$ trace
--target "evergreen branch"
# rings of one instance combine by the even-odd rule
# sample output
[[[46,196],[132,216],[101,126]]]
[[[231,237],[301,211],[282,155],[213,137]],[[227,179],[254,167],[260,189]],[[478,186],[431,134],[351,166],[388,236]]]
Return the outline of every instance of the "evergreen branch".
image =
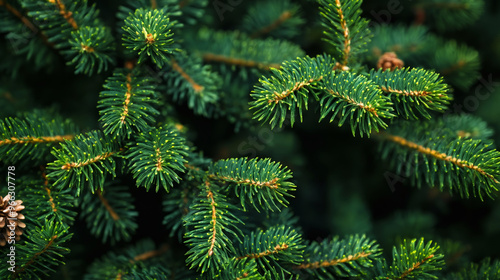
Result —
[[[101,202],[104,206],[112,218],[112,219],[116,221],[120,219],[120,217],[113,209],[110,205],[107,199],[103,196],[101,191],[98,189],[96,192],[96,194]]]
[[[439,31],[453,30],[458,29],[471,24],[480,18],[481,15],[484,11],[484,1],[464,0],[426,0],[415,4],[415,8],[423,11],[426,15],[426,19],[430,19],[430,23],[436,26]]]
[[[86,190],[81,198],[80,209],[81,207],[81,216],[86,222],[89,230],[91,234],[101,239],[105,243],[109,238],[112,244],[122,240],[129,241],[132,235],[138,227],[136,220],[138,214],[133,204],[133,198],[125,186],[107,184],[103,187],[104,193],[99,188],[94,195]]]
[[[444,112],[452,98],[447,92],[449,90],[448,86],[444,83],[442,78],[435,72],[419,68],[413,69],[405,68],[403,69],[395,69],[394,71],[372,70],[370,73],[369,79],[376,83],[383,92],[387,94],[395,105],[396,113],[401,116],[407,119],[418,119],[419,115],[427,119],[431,118],[430,111]]]
[[[26,240],[24,244],[16,245],[19,258],[16,258],[16,266],[18,267],[15,272],[11,275],[10,279],[42,279],[41,275],[48,276],[50,272],[54,272],[53,267],[59,265],[63,264],[63,255],[69,253],[69,250],[61,245],[69,240],[73,236],[68,231],[68,227],[56,222],[48,221],[42,226],[38,226],[27,232],[25,236]]]
[[[21,20],[22,23],[26,26],[35,34],[37,34],[39,30],[38,29],[32,22],[14,7],[8,3],[4,0],[0,0],[0,6],[4,6],[7,11],[8,11]],[[44,36],[44,35],[40,33],[43,38]],[[44,40],[45,42],[46,40],[46,36]]]
[[[0,121],[0,154],[3,162],[16,162],[20,160],[41,160],[49,154],[49,150],[56,145],[66,140],[73,139],[77,128],[68,120],[64,120],[57,116],[54,118],[42,112],[35,111],[34,113],[27,114],[22,118],[7,118]]]
[[[293,3],[289,0],[280,0],[276,1],[257,1],[249,8],[248,13],[243,19],[240,29],[249,34],[251,39],[266,36],[270,36],[276,38],[290,39],[297,35],[304,21],[299,12],[299,6]]]
[[[369,268],[373,267],[373,262],[377,260],[381,252],[374,240],[370,240],[364,236],[352,235],[340,240],[338,236],[331,239],[325,239],[320,243],[314,242],[306,248],[305,255],[305,262],[293,268],[297,270],[303,270],[310,274],[317,279],[330,279],[340,277],[358,277],[366,273]]]
[[[114,60],[108,53],[114,52],[113,38],[108,28],[104,27],[93,27],[85,26],[75,31],[71,32],[71,39],[69,40],[70,48],[68,51],[63,51],[63,53],[68,55],[68,57],[73,57],[68,63],[68,65],[75,65],[75,74],[82,73],[89,75],[93,74],[94,70],[98,73],[108,70],[108,64],[114,64]]]
[[[51,152],[57,159],[53,162],[49,162],[47,169],[51,171],[47,175],[49,179],[55,179],[54,185],[60,188],[69,187],[76,187],[76,194],[79,195],[83,187],[88,184],[92,193],[99,187],[102,189],[106,174],[110,174],[114,177],[116,168],[114,158],[120,150],[110,138],[105,136],[99,131],[93,131],[88,133],[78,135],[71,141],[67,141],[61,145],[61,149],[55,149]]]
[[[252,39],[238,32],[225,32],[215,31],[204,28],[199,30],[198,35],[194,35],[192,39],[186,41],[188,48],[193,50],[206,62],[214,62],[248,68],[255,68],[263,70],[269,70],[273,68],[278,68],[283,61],[301,56],[305,53],[296,45],[285,41],[270,39],[262,40]],[[257,52],[256,50],[262,50]]]
[[[73,29],[77,30],[79,27],[77,23],[73,17],[73,12],[67,10],[66,6],[64,4],[61,0],[51,0],[47,1],[55,5],[59,11],[60,15],[66,20],[68,24],[70,24]]]
[[[500,152],[491,148],[491,144],[485,143],[477,139],[469,139],[456,136],[446,128],[436,125],[430,126],[426,123],[417,126],[407,127],[403,124],[395,125],[387,132],[380,135],[382,140],[386,140],[381,145],[384,159],[390,156],[399,156],[398,160],[393,161],[398,173],[403,172],[411,177],[413,183],[420,187],[421,185],[438,186],[441,190],[446,187],[458,192],[463,197],[468,197],[471,188],[474,196],[478,196],[482,199],[483,193],[491,197],[492,193],[497,190],[500,182],[500,170],[498,166],[500,159]],[[406,165],[406,170],[402,171],[403,165],[408,162],[415,162],[420,164]]]
[[[228,203],[218,191],[218,187],[205,180],[203,191],[200,192],[198,199],[191,207],[191,212],[184,218],[185,226],[189,229],[186,233],[185,243],[189,248],[187,262],[191,268],[195,267],[208,277],[212,277],[222,269],[224,264],[229,258],[229,254],[234,251],[233,242],[229,239],[229,235],[237,237],[241,231],[236,225],[243,222],[229,211],[236,209],[235,207]]]
[[[267,26],[266,26],[261,29],[256,31],[249,36],[253,38],[259,37],[265,34],[269,33],[277,28],[292,17],[292,13],[290,11],[286,10],[273,22]]]
[[[271,70],[271,68],[278,68],[281,66],[276,63],[264,63],[256,61],[250,60],[241,59],[228,56],[221,55],[210,53],[203,53],[203,60],[206,62],[215,62],[244,67],[252,68],[256,68],[264,70]]]
[[[142,133],[137,138],[137,142],[129,150],[125,156],[129,161],[128,163],[129,169],[138,186],[143,186],[148,190],[152,185],[156,185],[156,193],[162,186],[168,193],[169,189],[168,186],[173,186],[174,181],[178,183],[181,177],[175,172],[184,172],[186,159],[188,148],[185,144],[185,139],[179,135],[177,130],[169,125],[161,128]]]
[[[463,44],[458,44],[457,42],[453,41],[444,42],[443,40],[435,39],[436,41],[437,49],[432,50],[433,59],[429,62],[429,66],[432,66],[437,72],[441,73],[447,82],[463,90],[467,90],[472,85],[476,82],[479,75],[479,70],[480,64],[479,53],[475,50]]]
[[[125,24],[122,28],[125,32],[122,38],[124,42],[124,46],[139,55],[138,63],[143,62],[147,57],[151,57],[152,60],[160,69],[168,59],[167,55],[172,53],[178,49],[171,46],[174,42],[172,38],[173,36],[171,29],[176,27],[177,21],[170,21],[169,15],[166,11],[157,9],[155,10],[146,10],[141,8],[134,11],[134,14],[129,15],[125,20]]]
[[[285,61],[280,70],[273,69],[271,78],[263,77],[259,79],[260,85],[256,85],[255,89],[251,95],[253,100],[250,104],[250,109],[255,110],[254,115],[255,120],[269,122],[273,128],[278,124],[280,128],[285,121],[289,110],[291,124],[293,127],[297,110],[302,122],[302,108],[307,108],[308,95],[317,82],[325,78],[332,70],[334,66],[332,58],[327,55],[321,55],[314,58],[305,57],[290,61]]]
[[[77,213],[73,210],[74,202],[74,194],[68,189],[63,190],[51,189],[48,185],[48,180],[42,183],[41,180],[29,180],[22,183],[24,187],[22,195],[28,201],[33,201],[34,203],[29,207],[25,208],[25,216],[30,217],[36,217],[35,219],[47,220],[48,221],[53,220],[61,223],[65,225],[72,225],[75,219]]]
[[[185,228],[181,226],[184,218],[189,212],[189,205],[193,202],[195,194],[184,184],[181,184],[182,189],[178,188],[172,189],[166,198],[162,202],[164,212],[168,213],[163,220],[163,224],[170,229],[170,237],[177,233],[180,241],[185,232]]]
[[[113,76],[107,79],[104,85],[105,91],[100,92],[100,99],[98,103],[99,113],[102,115],[99,120],[103,124],[104,132],[116,137],[126,135],[128,139],[134,131],[144,132],[151,129],[151,125],[155,122],[154,116],[160,113],[155,109],[154,105],[159,104],[158,95],[152,83],[152,79],[139,72],[137,70],[129,71],[121,69],[114,70]]]
[[[335,48],[336,52],[335,57],[339,64],[335,69],[343,69],[352,63],[356,58],[356,56],[366,51],[365,45],[370,41],[371,34],[368,28],[368,20],[361,18],[361,0],[351,0],[347,1],[341,0],[318,0],[320,7],[320,13],[322,21],[322,25],[327,29],[324,32],[326,36],[325,40],[331,44]]]
[[[280,163],[273,162],[269,159],[260,159],[256,158],[248,160],[247,158],[234,158],[218,161],[209,167],[209,172],[208,179],[221,182],[226,185],[226,190],[234,191],[240,199],[243,209],[245,209],[245,202],[249,203],[258,211],[261,209],[280,210],[276,202],[285,206],[289,203],[285,197],[290,196],[289,192],[294,191],[296,187],[292,182],[287,181],[293,177],[291,171],[286,168],[282,168]]]
[[[255,232],[251,232],[250,235],[246,235],[237,252],[238,257],[235,258],[239,260],[244,259],[255,260],[258,266],[261,270],[266,271],[274,266],[282,268],[280,264],[297,264],[303,261],[303,254],[305,246],[302,243],[302,236],[290,227],[279,226],[269,228],[265,231],[259,230]]]
[[[496,279],[500,278],[500,260],[491,260],[490,258],[486,258],[476,265],[476,263],[472,263],[466,267],[460,269],[460,271],[451,273],[442,279],[449,280],[471,280],[492,279]]]
[[[212,71],[210,65],[202,65],[200,57],[189,56],[183,53],[174,55],[170,62],[171,67],[170,71],[160,72],[166,83],[164,89],[169,95],[173,96],[174,101],[187,101],[187,106],[197,114],[209,116],[219,101],[220,89],[222,82],[221,77],[216,73]]]
[[[349,121],[353,135],[359,130],[360,135],[366,134],[369,136],[372,130],[379,131],[379,128],[387,128],[387,124],[381,118],[392,118],[392,104],[389,98],[383,95],[381,91],[374,83],[363,76],[358,76],[345,71],[337,74],[333,72],[319,82],[319,87],[323,92],[320,100],[321,112],[320,121],[332,113],[330,120],[331,123],[337,115],[340,115],[339,127],[343,125],[346,121]]]
[[[400,246],[398,251],[395,246],[393,249],[393,263],[390,267],[390,270],[385,277],[380,277],[377,279],[391,279],[395,280],[410,279],[438,279],[438,277],[432,274],[433,271],[441,270],[442,266],[444,266],[443,255],[437,253],[439,246],[432,244],[432,241],[424,244],[424,240],[422,237],[420,240],[414,239],[408,242],[404,241]]]
[[[220,277],[215,278],[218,279],[226,279],[247,280],[264,280],[265,278],[259,273],[258,269],[257,264],[255,260],[247,259],[239,259],[233,258],[225,265],[225,269],[221,271]]]

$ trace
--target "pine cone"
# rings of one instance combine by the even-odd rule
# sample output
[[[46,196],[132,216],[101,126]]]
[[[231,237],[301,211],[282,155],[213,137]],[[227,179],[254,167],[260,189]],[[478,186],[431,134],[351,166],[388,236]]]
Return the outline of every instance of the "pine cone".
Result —
[[[404,62],[400,59],[397,57],[396,53],[392,52],[385,52],[379,59],[377,64],[377,68],[381,68],[385,71],[386,69],[390,69],[392,71],[396,69],[396,68],[400,68],[404,67]]]
[[[8,240],[10,235],[15,235],[15,240],[18,241],[20,240],[20,236],[23,233],[21,228],[25,228],[26,226],[21,220],[25,219],[24,215],[18,212],[26,208],[22,204],[23,200],[16,200],[13,202],[10,201],[11,197],[12,196],[8,195],[2,198],[0,195],[0,232],[3,237],[3,239],[0,235],[0,246],[5,246]],[[15,220],[8,220],[8,218],[18,218]]]

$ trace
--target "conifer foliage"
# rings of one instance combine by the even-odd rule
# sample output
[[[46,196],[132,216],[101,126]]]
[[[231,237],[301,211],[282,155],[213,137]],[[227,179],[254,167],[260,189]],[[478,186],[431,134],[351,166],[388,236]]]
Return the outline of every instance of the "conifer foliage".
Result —
[[[0,168],[8,170],[8,186],[0,186],[3,214],[0,218],[0,229],[8,242],[8,201],[18,201],[23,219],[13,231],[16,238],[0,252],[15,251],[15,264],[0,261],[0,279],[100,279],[498,279],[500,272],[499,260],[486,259],[455,270],[445,262],[452,243],[420,236],[397,236],[388,251],[386,236],[370,232],[330,232],[311,240],[311,231],[303,227],[291,209],[296,197],[308,193],[297,161],[260,156],[251,158],[220,152],[223,156],[206,157],[198,148],[221,130],[216,128],[208,135],[197,125],[198,117],[232,123],[247,133],[257,132],[262,141],[262,131],[309,121],[304,118],[316,114],[317,121],[328,120],[333,131],[348,129],[348,137],[372,137],[379,145],[380,159],[417,188],[435,188],[464,198],[495,199],[500,185],[500,154],[493,142],[493,131],[484,120],[465,114],[447,114],[457,92],[471,88],[479,69],[478,51],[432,34],[429,30],[443,31],[458,21],[456,29],[476,21],[484,7],[483,1],[461,0],[421,0],[414,4],[415,13],[428,15],[430,30],[423,26],[372,26],[362,12],[362,0],[254,1],[242,5],[241,1],[129,0],[114,4],[83,0],[0,0],[0,34],[6,39],[19,38],[31,30],[35,38],[22,48],[0,41],[0,57],[16,83],[0,84]],[[75,75],[85,74],[84,96],[95,96],[95,116],[72,120],[63,117],[65,104],[41,110],[22,105],[22,84],[34,78],[32,72],[51,67],[62,84],[69,65]],[[347,204],[337,192],[332,202],[347,220],[364,211],[353,195]],[[209,11],[214,7],[222,22],[222,13],[245,13],[230,30]],[[318,55],[310,56],[302,49],[318,38],[326,42]],[[150,228],[162,228],[162,244],[142,236],[154,236]],[[97,247],[103,252],[91,252],[93,260],[83,265],[77,258],[90,259],[81,252]],[[374,67],[386,52],[397,64]],[[100,83],[97,92],[87,92],[86,80]],[[302,31],[320,26],[323,31],[308,38]],[[417,219],[402,222],[419,224],[428,216],[416,213]],[[59,102],[56,95],[31,99]],[[336,155],[325,155],[343,165],[345,161]],[[86,97],[76,95],[71,97],[85,105]],[[23,108],[17,114],[5,108]],[[315,11],[312,17],[301,10]],[[81,245],[79,239],[94,243]],[[270,131],[277,139],[280,132]]]

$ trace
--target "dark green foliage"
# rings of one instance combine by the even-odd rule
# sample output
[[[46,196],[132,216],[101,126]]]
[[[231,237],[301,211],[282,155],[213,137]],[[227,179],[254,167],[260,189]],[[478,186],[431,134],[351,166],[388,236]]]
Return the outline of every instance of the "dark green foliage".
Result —
[[[430,279],[438,279],[438,277],[433,274],[434,271],[441,270],[444,265],[443,255],[437,253],[439,246],[432,243],[432,241],[425,243],[423,238],[419,239],[420,240],[414,239],[402,243],[399,248],[393,247],[393,260],[391,265],[387,274],[382,277],[378,277],[377,279],[423,279],[421,280]]]
[[[237,259],[235,258],[230,260],[229,264],[226,264],[226,269],[222,270],[220,277],[216,277],[215,279],[231,279],[252,280],[261,280],[266,279],[262,275],[258,273],[257,264],[255,260],[246,258],[242,259]]]
[[[70,57],[74,57],[67,63],[70,65],[75,65],[75,74],[83,73],[84,74],[92,75],[94,70],[98,73],[108,70],[108,64],[114,64],[114,59],[107,53],[114,51],[114,42],[109,29],[101,27],[93,27],[85,26],[76,31],[71,31],[71,38],[69,41],[71,50],[67,52]]]
[[[283,61],[294,58],[304,56],[304,52],[296,45],[287,41],[272,39],[259,40],[250,38],[243,34],[235,31],[231,32],[214,31],[206,28],[201,28],[196,35],[192,36],[186,43],[187,47],[203,58],[204,62],[209,62],[220,63],[245,68],[265,70],[272,68],[278,68]]]
[[[281,69],[272,69],[272,76],[269,78],[264,76],[259,79],[260,85],[256,85],[255,89],[251,95],[254,100],[250,104],[252,110],[255,110],[253,117],[259,121],[269,122],[273,129],[277,124],[280,128],[286,120],[288,111],[290,111],[289,120],[293,127],[297,112],[300,117],[300,121],[302,121],[302,108],[307,110],[309,95],[312,89],[317,82],[325,78],[332,70],[334,66],[334,60],[328,55],[321,55],[314,58],[307,57],[299,58],[295,60],[283,62]]]
[[[154,107],[159,103],[158,99],[159,97],[153,84],[153,80],[138,70],[129,71],[124,69],[118,69],[114,71],[113,76],[107,79],[103,87],[107,90],[101,92],[98,108],[100,109],[100,119],[105,133],[113,136],[130,138],[131,134],[136,131],[144,132],[150,129],[155,120],[154,116],[159,114],[159,111]]]
[[[136,218],[139,213],[135,210],[133,198],[125,186],[110,184],[106,184],[102,193],[99,189],[95,194],[86,190],[80,198],[81,218],[85,220],[88,228],[91,234],[101,239],[104,244],[109,239],[112,244],[122,240],[128,241],[131,237],[137,228]]]
[[[64,256],[69,253],[69,249],[65,247],[67,242],[71,239],[73,233],[69,233],[67,225],[52,221],[45,221],[44,225],[38,225],[27,230],[23,237],[26,241],[22,244],[16,245],[16,271],[13,275],[6,267],[2,267],[0,274],[1,279],[8,279],[11,275],[10,279],[43,279],[55,271],[55,267],[59,265],[64,264],[63,260]]]
[[[169,68],[165,67],[161,74],[165,80],[165,84],[161,90],[172,96],[174,101],[181,102],[186,102],[189,108],[193,110],[196,114],[207,116],[213,115],[213,111],[217,107],[219,102],[220,88],[222,81],[219,75],[211,69],[210,65],[203,65],[200,57],[192,56],[182,53],[174,55],[168,64]]]
[[[0,121],[0,154],[4,162],[12,164],[22,160],[26,162],[30,160],[38,162],[46,159],[52,147],[56,146],[66,139],[70,139],[74,137],[75,132],[77,131],[75,125],[69,120],[64,120],[58,116],[52,116],[40,111],[27,114],[23,117],[15,118],[10,117]]]
[[[453,273],[443,279],[450,280],[491,280],[500,278],[500,260],[491,260],[489,257],[477,264],[473,263],[466,267],[462,268],[460,272]]]
[[[167,12],[163,10],[147,10],[140,8],[126,18],[123,28],[125,32],[122,38],[124,42],[123,45],[132,52],[139,55],[138,64],[144,61],[149,57],[161,69],[168,58],[167,55],[172,53],[177,50],[172,44],[174,43],[172,29],[176,23],[171,21]]]
[[[305,258],[304,263],[294,268],[310,274],[316,279],[335,279],[338,277],[358,277],[366,273],[374,264],[381,254],[380,250],[374,240],[371,240],[365,236],[352,235],[342,239],[337,236],[330,239],[326,239],[321,242],[313,242],[305,249]]]
[[[410,69],[409,67],[392,71],[372,70],[370,73],[369,79],[376,83],[382,91],[390,97],[395,106],[396,113],[406,119],[417,119],[421,116],[428,119],[431,119],[430,111],[443,112],[447,107],[452,99],[448,92],[448,85],[444,83],[442,78],[435,72],[419,68]]]
[[[383,95],[381,90],[373,82],[362,76],[358,76],[347,72],[333,72],[318,83],[322,91],[320,102],[321,109],[320,121],[331,114],[330,122],[334,121],[337,114],[340,118],[338,126],[342,126],[347,121],[350,125],[353,136],[358,130],[361,135],[366,134],[369,136],[372,130],[378,132],[380,128],[385,129],[387,125],[382,118],[391,118],[395,116],[392,114],[393,108],[390,99]]]
[[[468,0],[420,0],[415,4],[415,8],[425,13],[426,18],[430,24],[436,26],[437,30],[444,31],[459,29],[472,23],[479,19],[480,15],[483,13],[484,5],[484,1]]]
[[[24,181],[21,181],[24,187],[21,194],[25,201],[30,201],[27,203],[23,203],[27,206],[23,211],[26,218],[34,221],[39,220],[54,221],[62,224],[69,225],[73,224],[77,213],[74,208],[75,201],[73,193],[71,189],[66,189],[60,190],[52,187],[42,180],[28,180]]]
[[[249,9],[247,14],[242,21],[241,29],[247,33],[253,38],[268,36],[278,38],[289,39],[299,35],[298,31],[305,22],[300,13],[299,6],[289,0],[279,0],[277,1],[255,1]]]
[[[218,186],[206,182],[204,186],[200,186],[201,190],[190,209],[190,213],[184,218],[185,225],[189,231],[185,235],[185,239],[184,243],[189,247],[188,256],[186,261],[190,268],[194,268],[202,274],[206,274],[210,277],[214,277],[218,272],[224,268],[224,264],[234,253],[234,246],[231,238],[239,236],[241,232],[237,225],[243,222],[233,213],[236,207],[232,206],[220,193]]]
[[[371,34],[368,28],[369,21],[361,17],[361,11],[360,7],[362,2],[361,0],[317,0],[320,4],[320,13],[323,27],[326,29],[324,32],[326,36],[325,41],[331,44],[335,51],[334,56],[338,63],[342,66],[350,65],[357,60],[359,55],[366,51],[366,44],[370,42]]]
[[[137,186],[144,186],[148,191],[151,186],[155,186],[156,193],[161,186],[168,192],[169,186],[173,186],[174,182],[179,182],[180,178],[177,172],[184,172],[185,168],[184,163],[187,161],[183,158],[187,155],[188,148],[185,144],[185,139],[179,133],[177,129],[171,126],[166,126],[139,134],[137,138],[137,142],[131,146],[125,156],[128,160],[129,169],[137,183]]]
[[[303,255],[305,246],[302,240],[302,236],[293,229],[289,227],[281,226],[277,226],[264,230],[260,230],[251,233],[244,238],[237,251],[237,259],[244,259],[255,260],[258,266],[261,271],[272,271],[273,267],[283,268],[283,265],[297,265],[303,261]]]
[[[89,188],[93,194],[97,189],[103,190],[103,186],[107,175],[116,176],[116,163],[114,158],[120,150],[116,143],[99,131],[91,131],[91,132],[77,135],[73,140],[62,143],[60,148],[52,150],[52,153],[56,159],[55,161],[48,163],[47,169],[49,170],[47,175],[49,179],[56,181],[52,184],[58,188],[76,188],[76,195],[79,195],[83,188]]]
[[[384,134],[379,135],[384,140],[381,145],[382,158],[391,160],[391,164],[398,174],[403,174],[410,177],[413,184],[420,186],[425,185],[433,187],[437,187],[441,190],[446,189],[459,193],[461,197],[478,196],[483,200],[483,194],[491,197],[498,188],[500,177],[500,153],[491,147],[491,144],[479,140],[462,138],[457,135],[442,133],[448,131],[447,127],[426,123],[418,123],[411,126],[401,121],[398,125],[394,125]]]
[[[209,179],[214,180],[226,185],[227,191],[234,192],[240,199],[244,210],[247,203],[259,211],[261,209],[280,210],[279,204],[286,206],[288,203],[286,197],[291,196],[290,191],[294,191],[296,187],[293,183],[288,181],[292,178],[292,172],[285,167],[283,168],[280,163],[274,162],[269,159],[261,159],[255,158],[249,160],[245,158],[240,158],[236,159],[231,159],[216,161],[209,169]]]
[[[133,245],[117,251],[111,251],[99,259],[95,260],[89,268],[88,272],[83,279],[88,280],[95,280],[130,279],[170,279],[171,272],[167,265],[165,254],[169,248],[163,245],[158,248],[151,240],[145,239],[140,241]],[[152,253],[152,257],[145,257]]]

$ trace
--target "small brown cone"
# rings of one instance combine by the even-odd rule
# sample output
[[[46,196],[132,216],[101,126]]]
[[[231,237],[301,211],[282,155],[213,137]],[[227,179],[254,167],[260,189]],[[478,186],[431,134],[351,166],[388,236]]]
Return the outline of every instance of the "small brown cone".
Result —
[[[26,226],[21,220],[25,219],[24,215],[19,212],[25,208],[22,204],[24,202],[21,200],[10,201],[11,197],[12,196],[8,195],[2,198],[0,195],[0,246],[4,246],[7,244],[10,235],[14,236],[15,241],[19,241],[22,234],[22,228],[25,228]],[[8,218],[16,218],[10,221]]]
[[[392,52],[385,52],[379,59],[377,64],[377,68],[380,68],[384,70],[390,69],[392,71],[396,69],[396,68],[400,68],[404,67],[404,62],[400,59],[397,57],[396,53]]]

